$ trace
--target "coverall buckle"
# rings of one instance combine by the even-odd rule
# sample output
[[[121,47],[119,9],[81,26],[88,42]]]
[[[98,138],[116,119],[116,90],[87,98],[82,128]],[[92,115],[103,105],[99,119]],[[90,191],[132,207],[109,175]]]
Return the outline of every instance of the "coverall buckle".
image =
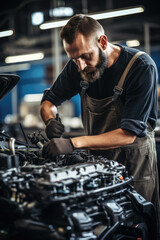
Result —
[[[124,89],[118,86],[115,86],[113,90],[114,94],[113,97],[113,101],[116,101],[121,94],[122,96],[123,90]]]

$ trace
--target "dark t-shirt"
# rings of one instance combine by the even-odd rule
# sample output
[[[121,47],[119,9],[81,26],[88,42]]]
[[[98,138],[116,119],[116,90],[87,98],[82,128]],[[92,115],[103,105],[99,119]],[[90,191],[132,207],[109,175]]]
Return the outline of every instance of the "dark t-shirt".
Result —
[[[137,59],[131,68],[125,80],[123,87],[123,95],[122,93],[121,98],[123,105],[123,110],[121,122],[120,127],[125,130],[132,132],[141,138],[147,134],[147,122],[154,129],[156,125],[157,115],[157,91],[158,75],[156,66],[154,62],[149,55],[143,54]],[[120,78],[128,63],[132,57],[138,50],[122,46],[122,49],[119,57],[115,63],[111,67],[106,69],[100,79],[98,79],[93,83],[89,83],[89,87],[87,90],[87,94],[91,97],[97,99],[101,99],[109,97],[113,95],[114,86],[118,84]],[[50,101],[57,106],[66,100],[68,100],[75,95],[81,92],[80,81],[82,80],[80,74],[77,70],[77,65],[71,60],[69,60],[57,79],[50,89],[46,90],[43,96],[42,101],[46,100]]]

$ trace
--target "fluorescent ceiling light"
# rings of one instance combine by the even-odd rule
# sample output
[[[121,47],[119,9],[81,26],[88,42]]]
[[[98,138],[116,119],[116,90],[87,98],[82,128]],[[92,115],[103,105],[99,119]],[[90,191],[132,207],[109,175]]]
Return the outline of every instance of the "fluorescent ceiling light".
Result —
[[[135,14],[144,12],[144,8],[142,7],[136,7],[134,8],[125,9],[117,10],[113,11],[104,13],[95,14],[89,15],[92,17],[97,20],[111,18],[125,16]]]
[[[129,47],[135,47],[140,46],[140,42],[139,41],[135,39],[136,40],[130,40],[126,41],[126,45]]]
[[[6,57],[5,62],[8,63],[24,62],[29,61],[40,60],[44,58],[44,53],[42,52],[37,52],[39,53],[28,54],[22,55],[10,56]]]
[[[103,19],[119,17],[129,15],[140,13],[144,12],[144,8],[142,7],[134,7],[132,8],[122,9],[111,11],[105,12],[94,14],[89,14],[87,15],[97,20],[99,20]],[[70,19],[66,19],[68,20],[54,21],[50,22],[41,24],[40,27],[41,30],[56,28],[64,26],[68,21]]]
[[[45,23],[41,25],[40,24],[40,29],[42,29],[43,30],[56,28],[64,26],[68,21],[69,19],[66,20],[56,21]]]
[[[4,72],[2,73],[9,72],[13,72],[26,70],[30,69],[31,65],[32,64],[27,63],[23,63],[21,64],[15,64],[4,66],[0,66],[0,71],[1,73]]]
[[[73,14],[74,13],[72,8],[70,7],[56,7],[58,8],[51,9],[49,12],[50,16],[53,17],[71,17]]]
[[[35,12],[31,14],[31,17],[32,25],[36,25],[34,26],[42,24],[44,20],[44,16],[43,12]]]
[[[13,30],[7,30],[5,31],[1,31],[0,33],[0,37],[5,37],[13,35],[14,31],[13,33]]]

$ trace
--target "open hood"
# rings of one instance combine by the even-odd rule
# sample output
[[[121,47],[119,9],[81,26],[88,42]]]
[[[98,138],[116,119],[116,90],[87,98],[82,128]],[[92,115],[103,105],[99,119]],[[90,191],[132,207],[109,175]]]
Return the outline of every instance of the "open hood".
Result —
[[[20,78],[18,75],[12,74],[0,74],[0,101],[9,91],[10,93],[10,91],[18,82]]]

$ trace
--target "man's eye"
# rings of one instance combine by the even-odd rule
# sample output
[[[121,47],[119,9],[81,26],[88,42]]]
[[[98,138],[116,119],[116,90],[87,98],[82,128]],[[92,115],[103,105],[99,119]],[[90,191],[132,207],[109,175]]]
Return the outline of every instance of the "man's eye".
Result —
[[[77,64],[78,63],[78,59],[89,60],[91,60],[92,54],[86,54],[82,55],[78,58],[74,58],[71,60]]]
[[[90,54],[81,56],[82,58],[83,59],[90,60],[91,56]]]

